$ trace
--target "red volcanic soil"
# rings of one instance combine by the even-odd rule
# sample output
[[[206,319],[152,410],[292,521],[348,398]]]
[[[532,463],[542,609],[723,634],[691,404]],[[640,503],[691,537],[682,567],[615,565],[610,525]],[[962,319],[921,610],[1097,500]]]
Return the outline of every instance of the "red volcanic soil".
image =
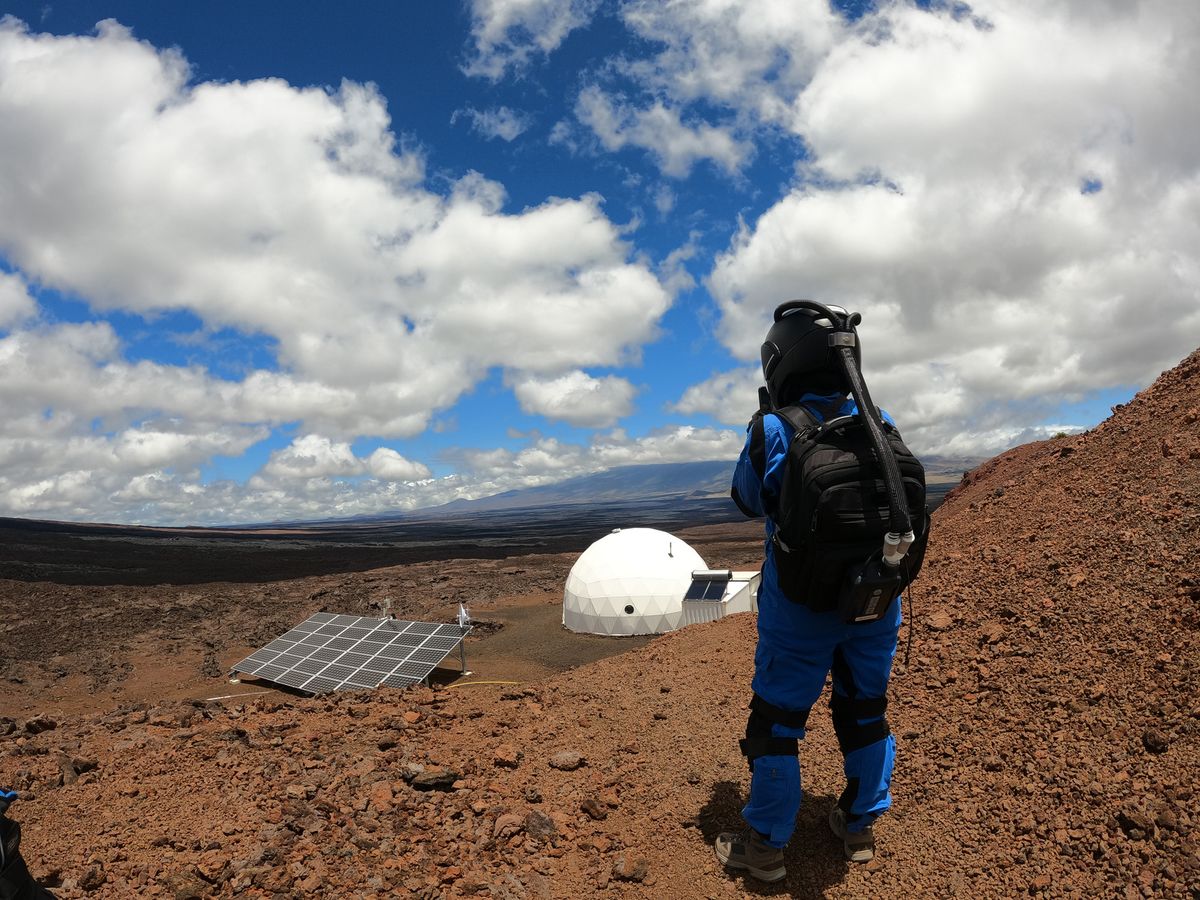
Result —
[[[866,867],[847,864],[823,823],[843,783],[827,710],[816,709],[801,754],[807,796],[782,882],[766,887],[721,870],[710,849],[717,831],[736,824],[748,773],[735,743],[744,725],[754,642],[754,617],[745,614],[646,641],[587,640],[560,631],[556,612],[571,553],[411,565],[275,583],[141,588],[3,582],[8,639],[0,743],[0,783],[17,788],[29,867],[64,897],[590,897],[730,898],[752,895],[851,897],[1194,897],[1200,895],[1196,770],[1200,759],[1200,354],[1194,354],[1090,433],[1019,447],[975,470],[936,513],[929,557],[910,606],[912,659],[897,664],[889,715],[898,743],[894,809],[876,825],[879,856]],[[227,685],[222,673],[240,654],[319,608],[364,611],[386,596],[411,598],[399,614],[448,620],[461,598],[489,623],[467,648],[472,677],[436,687],[304,699],[275,692],[223,701],[202,698],[262,687]],[[761,552],[755,523],[679,532],[713,565],[752,566]]]

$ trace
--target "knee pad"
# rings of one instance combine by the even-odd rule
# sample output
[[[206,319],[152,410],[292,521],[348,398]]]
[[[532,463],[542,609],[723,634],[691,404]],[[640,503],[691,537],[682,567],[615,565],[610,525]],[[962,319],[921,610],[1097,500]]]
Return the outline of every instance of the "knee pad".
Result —
[[[798,756],[798,737],[776,737],[773,732],[773,726],[779,724],[796,729],[804,729],[810,710],[788,711],[764,701],[756,694],[749,705],[751,710],[746,727],[746,737],[738,743],[752,773],[755,759],[765,756]]]
[[[831,715],[841,751],[845,755],[884,739],[891,733],[886,716],[887,698],[850,698],[834,692],[830,700]]]

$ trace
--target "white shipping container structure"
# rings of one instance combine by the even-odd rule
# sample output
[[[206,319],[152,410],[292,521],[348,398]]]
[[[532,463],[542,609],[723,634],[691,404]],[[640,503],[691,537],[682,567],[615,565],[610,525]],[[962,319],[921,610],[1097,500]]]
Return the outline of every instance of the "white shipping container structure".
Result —
[[[693,580],[682,602],[682,626],[711,621],[733,613],[757,611],[757,593],[761,577],[760,571],[700,570],[693,573]]]

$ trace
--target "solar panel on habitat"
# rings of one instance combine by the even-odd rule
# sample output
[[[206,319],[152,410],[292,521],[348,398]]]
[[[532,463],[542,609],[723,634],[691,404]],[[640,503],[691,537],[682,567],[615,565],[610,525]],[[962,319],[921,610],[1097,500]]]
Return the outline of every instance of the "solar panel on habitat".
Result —
[[[373,689],[381,686],[403,688],[425,679],[442,660],[459,646],[470,630],[469,626],[325,613],[317,613],[232,667],[232,671],[250,675],[315,694],[341,690]]]
[[[688,601],[711,600],[722,600],[732,577],[732,570],[699,570],[692,573],[694,578],[683,599]]]

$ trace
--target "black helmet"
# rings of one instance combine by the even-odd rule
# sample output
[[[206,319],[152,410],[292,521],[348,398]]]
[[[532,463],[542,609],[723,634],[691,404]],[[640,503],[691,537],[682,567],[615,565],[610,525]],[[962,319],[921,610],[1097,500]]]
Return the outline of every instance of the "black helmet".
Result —
[[[781,305],[774,311],[774,321],[761,348],[762,369],[773,406],[777,409],[794,402],[806,392],[821,394],[849,393],[850,386],[830,345],[830,335],[836,331],[855,334],[854,327],[861,320],[858,314],[850,315],[841,307],[823,305],[807,300],[794,300]],[[853,343],[856,362],[861,364],[861,351],[856,337]]]

